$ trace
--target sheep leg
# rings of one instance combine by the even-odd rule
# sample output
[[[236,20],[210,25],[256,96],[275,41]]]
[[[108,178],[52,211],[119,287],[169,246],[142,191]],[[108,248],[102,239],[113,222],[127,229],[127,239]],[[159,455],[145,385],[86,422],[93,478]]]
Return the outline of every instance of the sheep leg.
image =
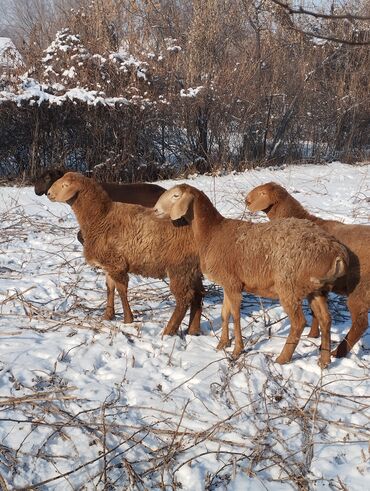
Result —
[[[231,342],[229,336],[229,320],[231,313],[231,307],[227,296],[224,290],[224,297],[221,314],[222,324],[222,328],[221,337],[217,346],[215,349],[220,350],[230,346]]]
[[[291,322],[291,329],[283,349],[282,351],[276,360],[276,362],[280,364],[284,364],[290,361],[302,334],[305,324],[305,318],[303,312],[302,307],[300,302],[294,303],[287,301],[283,302],[280,298],[280,301],[289,318]]]
[[[244,349],[244,345],[241,331],[240,318],[240,313],[241,301],[242,297],[240,292],[236,292],[232,294],[228,293],[228,298],[232,316],[233,317],[234,327],[235,344],[232,356],[235,360]]]
[[[337,358],[345,357],[350,352],[352,348],[359,340],[368,327],[368,310],[369,306],[360,299],[358,298],[349,297],[347,304],[352,318],[352,325],[349,331],[344,338],[333,352],[332,355]]]
[[[163,335],[168,335],[172,336],[177,334],[178,330],[185,315],[192,298],[193,292],[190,286],[187,289],[183,278],[180,274],[176,274],[170,276],[170,289],[175,297],[176,302],[175,309],[166,327],[163,332]]]
[[[312,296],[311,303],[311,307],[321,327],[321,339],[320,358],[318,363],[321,368],[326,368],[330,363],[330,354],[331,334],[330,330],[331,326],[331,317],[328,309],[326,296],[321,294],[317,294]]]
[[[312,314],[312,322],[310,331],[307,336],[310,337],[314,338],[318,338],[320,336],[319,323],[314,311],[313,311],[311,303],[314,296],[313,294],[312,294],[308,296],[308,300],[311,308]],[[323,296],[324,294],[327,299],[327,293],[322,293]]]
[[[107,303],[105,311],[103,318],[105,320],[112,320],[115,316],[114,298],[115,292],[115,284],[112,278],[107,274],[106,273],[106,277],[107,299]]]
[[[194,294],[190,306],[190,311],[188,331],[188,335],[200,335],[201,331],[200,330],[200,322],[202,310],[202,306],[204,294],[204,291],[202,281],[200,277],[197,277],[196,284],[194,290]]]
[[[172,336],[176,334],[177,334],[180,325],[182,321],[185,316],[188,305],[180,301],[179,303],[177,300],[179,299],[176,299],[176,305],[175,309],[166,327],[163,332],[163,335],[168,335]]]
[[[128,275],[124,271],[119,273],[111,273],[110,276],[116,287],[121,299],[123,309],[124,319],[124,323],[133,323],[133,315],[129,304],[127,295],[128,287]]]
[[[307,336],[310,337],[314,338],[318,338],[320,336],[319,323],[313,311],[312,312],[312,322],[310,331]],[[312,311],[312,307],[311,305],[311,309]]]

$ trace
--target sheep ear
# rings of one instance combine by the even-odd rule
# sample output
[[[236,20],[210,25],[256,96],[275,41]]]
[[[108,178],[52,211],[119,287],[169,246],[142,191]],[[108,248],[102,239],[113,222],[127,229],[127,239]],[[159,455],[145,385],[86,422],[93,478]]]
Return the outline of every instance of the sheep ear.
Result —
[[[183,217],[187,214],[189,208],[193,200],[193,196],[191,194],[185,193],[181,196],[181,197],[173,206],[170,212],[170,217],[172,221],[177,220]]]

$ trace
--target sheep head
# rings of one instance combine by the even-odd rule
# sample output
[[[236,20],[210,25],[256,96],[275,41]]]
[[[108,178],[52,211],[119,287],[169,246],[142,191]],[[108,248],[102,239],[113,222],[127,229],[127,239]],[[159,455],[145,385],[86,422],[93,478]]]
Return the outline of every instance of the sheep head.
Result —
[[[194,197],[191,186],[184,184],[175,186],[164,192],[160,197],[154,207],[156,215],[161,218],[168,217],[173,221],[177,221],[183,219],[185,219],[188,224],[192,219],[192,205]]]
[[[82,181],[83,177],[81,174],[73,172],[69,172],[55,182],[50,188],[47,193],[48,198],[52,201],[57,202],[67,202],[73,199],[80,190],[82,186]]]
[[[35,181],[34,190],[36,195],[40,196],[44,194],[46,195],[49,189],[53,184],[56,181],[62,177],[67,171],[63,168],[51,168],[42,173]]]
[[[264,211],[269,209],[272,205],[276,203],[277,199],[277,194],[283,188],[279,185],[273,182],[271,182],[256,187],[251,191],[248,194],[245,200],[245,202],[249,210],[253,212],[260,211]]]

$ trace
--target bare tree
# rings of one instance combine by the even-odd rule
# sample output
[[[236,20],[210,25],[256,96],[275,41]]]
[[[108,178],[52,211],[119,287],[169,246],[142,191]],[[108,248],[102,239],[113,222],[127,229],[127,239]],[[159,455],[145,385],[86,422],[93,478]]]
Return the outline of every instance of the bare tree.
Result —
[[[360,1],[353,4],[336,7],[333,1],[331,5],[330,12],[309,10],[303,7],[294,7],[293,3],[286,0],[269,0],[283,10],[290,18],[291,28],[309,37],[355,46],[370,45],[370,15],[368,11],[370,7],[369,3]],[[309,20],[314,18],[314,23]]]

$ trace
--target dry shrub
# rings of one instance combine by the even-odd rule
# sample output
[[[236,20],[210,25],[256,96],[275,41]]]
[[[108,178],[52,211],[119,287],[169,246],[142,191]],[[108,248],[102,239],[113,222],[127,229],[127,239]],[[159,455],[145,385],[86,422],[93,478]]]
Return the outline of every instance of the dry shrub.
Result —
[[[189,166],[202,173],[222,168],[241,168],[240,161],[269,165],[290,161],[341,159],[352,162],[368,157],[370,116],[368,98],[369,46],[317,41],[302,31],[325,29],[332,37],[365,38],[365,24],[355,20],[351,24],[331,20],[303,19],[298,22],[271,1],[242,0],[238,1],[199,0],[149,2],[109,0],[92,2],[55,0],[53,24],[35,36],[38,24],[30,21],[28,42],[23,47],[30,75],[43,85],[45,91],[58,95],[75,87],[96,92],[96,97],[127,99],[130,104],[84,104],[80,101],[68,101],[56,109],[46,103],[30,105],[25,102],[19,107],[12,103],[0,104],[0,136],[3,143],[0,153],[5,174],[21,170],[32,176],[42,167],[63,161],[70,167],[92,169],[101,163],[97,171],[113,179],[150,179],[177,174]],[[357,1],[345,8],[361,11]],[[11,90],[22,92],[13,83]]]

